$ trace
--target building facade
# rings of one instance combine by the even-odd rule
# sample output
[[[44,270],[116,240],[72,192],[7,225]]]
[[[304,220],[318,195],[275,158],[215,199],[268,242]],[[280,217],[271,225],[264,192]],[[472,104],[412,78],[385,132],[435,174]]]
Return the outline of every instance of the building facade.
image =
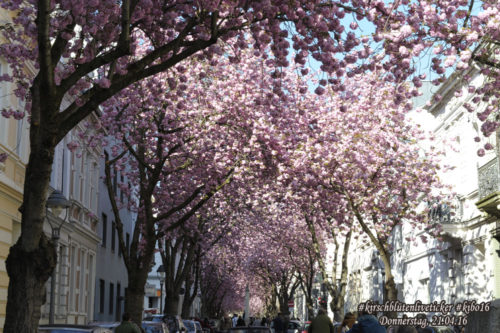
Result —
[[[443,172],[440,178],[452,187],[456,194],[451,205],[435,202],[429,214],[434,223],[439,223],[444,228],[443,241],[439,241],[405,223],[395,229],[390,240],[393,250],[391,263],[400,302],[413,303],[418,300],[424,303],[443,300],[455,304],[464,300],[491,301],[500,298],[500,243],[499,230],[500,178],[498,132],[489,138],[483,138],[480,130],[481,124],[476,115],[467,111],[463,105],[475,98],[468,90],[469,86],[481,86],[485,79],[474,69],[467,73],[471,78],[467,83],[461,80],[459,74],[455,74],[434,92],[434,96],[439,96],[438,102],[430,102],[424,111],[412,113],[411,118],[435,136],[431,144],[446,152],[445,164],[453,167],[451,171]],[[370,299],[381,302],[384,279],[383,265],[374,247],[367,243],[354,243],[349,260],[349,277],[346,305],[346,311],[356,311],[358,304]],[[477,152],[485,143],[489,143],[496,148],[486,151],[485,156],[479,157]],[[423,242],[419,236],[427,236],[428,241]],[[428,145],[422,142],[422,148],[427,149]],[[483,106],[479,105],[478,113]],[[478,143],[476,137],[482,139]]]
[[[7,300],[7,292],[9,280],[6,270],[5,261],[8,255],[10,247],[16,242],[19,237],[21,230],[21,215],[18,210],[22,203],[23,197],[23,188],[25,173],[25,169],[28,159],[29,153],[28,126],[27,119],[17,120],[13,118],[5,118],[0,114],[0,154],[5,153],[8,155],[7,160],[0,164],[0,332],[2,331],[5,319],[6,306]],[[16,97],[13,93],[13,85],[9,82],[0,82],[0,110],[6,107],[11,107],[17,109],[22,109],[23,105]],[[6,62],[0,57],[0,75],[6,74],[10,71]],[[4,11],[0,11],[0,21],[6,20]]]
[[[104,182],[105,173],[104,168],[105,157],[100,160],[99,202],[98,216],[100,220],[98,229],[101,241],[97,251],[96,282],[94,312],[94,320],[99,321],[121,321],[121,316],[124,310],[124,304],[125,290],[128,284],[128,276],[121,252],[119,248],[117,230],[115,226],[115,218],[112,210],[107,188]],[[127,249],[129,249],[131,240],[133,233],[136,214],[125,208],[120,209],[120,218],[123,224],[124,239]],[[135,200],[134,197],[130,198],[123,193],[117,185],[118,181],[122,183],[127,181],[118,170],[113,178],[113,184],[117,192],[118,203],[126,205],[128,200]]]
[[[81,134],[86,132],[98,121],[96,115],[92,115],[70,132],[56,148],[50,186],[54,190],[61,191],[71,204],[67,211],[62,213],[57,217],[47,215],[48,220],[44,225],[44,230],[50,238],[53,228],[60,226],[60,236],[58,248],[58,262],[56,268],[56,285],[54,299],[54,323],[86,324],[94,318],[94,302],[97,249],[101,241],[98,232],[99,161],[101,154],[101,148],[87,145]],[[50,278],[47,284],[47,301],[42,308],[41,325],[49,322],[51,283]],[[78,142],[79,148],[75,150],[67,148]]]

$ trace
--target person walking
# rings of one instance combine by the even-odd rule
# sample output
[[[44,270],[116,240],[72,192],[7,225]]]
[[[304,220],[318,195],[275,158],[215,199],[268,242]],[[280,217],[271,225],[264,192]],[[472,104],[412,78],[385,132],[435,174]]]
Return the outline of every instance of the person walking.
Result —
[[[114,332],[117,333],[141,333],[141,331],[137,325],[133,322],[132,322],[130,314],[128,312],[124,312],[122,316],[122,320],[121,324],[117,327],[116,328]]]
[[[238,316],[237,314],[233,314],[232,321],[232,327],[236,327],[237,326]]]
[[[236,326],[238,327],[242,327],[246,326],[246,324],[244,320],[240,315],[237,320],[237,322]]]
[[[358,322],[346,333],[386,333],[386,328],[379,323],[377,318],[373,315],[367,312],[363,311],[364,312],[358,312]]]
[[[351,329],[355,323],[356,319],[355,315],[350,312],[346,314],[345,315],[342,321],[342,322],[334,326],[334,333],[344,333]]]
[[[334,333],[334,328],[333,324],[331,320],[328,316],[325,308],[320,308],[317,315],[312,321],[309,327],[308,328],[308,333]]]
[[[272,328],[274,329],[274,333],[284,333],[284,327],[283,314],[280,312],[276,318],[272,321]]]
[[[261,321],[261,326],[266,326],[268,325],[267,318],[265,317],[263,317]]]

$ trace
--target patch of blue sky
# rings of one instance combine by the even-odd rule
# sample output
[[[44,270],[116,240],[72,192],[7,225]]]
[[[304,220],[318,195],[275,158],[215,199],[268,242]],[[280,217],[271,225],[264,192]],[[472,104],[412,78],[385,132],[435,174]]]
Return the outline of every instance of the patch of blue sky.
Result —
[[[375,32],[375,25],[364,18],[358,19],[356,13],[350,13],[346,12],[345,16],[340,20],[345,29],[341,36],[343,40],[349,31],[353,31],[357,38],[369,37],[369,46],[373,53],[371,55],[383,53],[383,42],[375,42],[372,38]],[[432,59],[435,55],[432,48],[428,48],[417,57],[412,58],[412,65],[415,69],[415,73],[408,79],[410,79],[415,75],[421,75],[425,74],[425,80],[431,81],[440,77],[431,69]],[[318,79],[328,79],[327,74],[321,71],[321,62],[317,61],[311,55],[307,59],[307,67],[318,75]],[[480,1],[470,0],[469,4],[460,9],[469,10],[469,6],[472,2],[471,14],[475,15],[481,10],[482,2]],[[446,68],[444,76],[449,77],[455,70],[454,66]],[[289,61],[293,63],[294,51],[290,45]],[[292,34],[296,33],[292,25],[286,25],[286,29]],[[425,90],[436,91],[437,87],[434,89],[428,84],[424,84]],[[311,91],[316,88],[316,84],[310,81],[308,84]],[[343,59],[346,54],[340,53],[336,54],[336,59]],[[357,29],[353,30],[349,28],[354,21],[358,25]],[[369,59],[358,60],[354,65],[361,65],[365,61],[369,61]],[[446,47],[443,41],[435,41],[435,46],[441,45]],[[400,5],[397,10],[407,10],[406,6]],[[359,50],[364,47],[362,43],[352,51]],[[421,2],[418,0],[410,0],[410,3]],[[458,26],[463,26],[463,19]],[[428,91],[423,93],[427,95]],[[292,45],[291,39],[289,44]],[[433,37],[429,36],[429,39]]]

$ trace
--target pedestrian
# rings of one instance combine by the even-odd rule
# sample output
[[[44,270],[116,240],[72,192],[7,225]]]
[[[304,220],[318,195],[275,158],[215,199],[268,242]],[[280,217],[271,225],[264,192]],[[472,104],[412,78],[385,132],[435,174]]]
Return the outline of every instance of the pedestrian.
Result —
[[[128,312],[124,312],[122,316],[122,320],[121,324],[117,327],[116,328],[114,332],[117,333],[141,333],[141,331],[137,325],[133,322],[132,322],[130,314]]]
[[[400,326],[398,327],[396,332],[399,333],[418,333],[417,329],[413,326]]]
[[[280,312],[276,318],[272,320],[272,328],[274,329],[274,333],[283,333],[284,331],[284,327],[283,314]]]
[[[238,327],[242,327],[246,326],[246,324],[244,320],[240,315],[237,320],[237,322],[236,326]]]
[[[344,333],[351,329],[355,323],[356,319],[355,315],[353,313],[349,312],[347,313],[346,313],[342,321],[338,324],[334,326],[334,333]]]
[[[320,308],[317,315],[312,321],[308,328],[308,333],[334,333],[334,327],[332,322],[330,318],[328,317],[327,312],[325,308]]]
[[[261,326],[268,326],[267,319],[266,317],[263,317],[261,321]]]
[[[236,327],[237,326],[236,323],[237,325],[238,316],[237,314],[233,314],[232,321],[232,327]]]
[[[346,333],[386,333],[385,327],[381,325],[378,321],[377,317],[365,311],[361,311],[363,312],[358,312],[358,322]]]

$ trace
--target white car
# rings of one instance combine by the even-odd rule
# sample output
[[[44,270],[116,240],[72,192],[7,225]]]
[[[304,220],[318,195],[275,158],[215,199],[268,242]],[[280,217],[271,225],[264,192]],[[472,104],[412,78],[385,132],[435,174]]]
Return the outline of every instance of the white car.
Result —
[[[38,332],[49,333],[112,333],[112,330],[108,328],[100,327],[92,325],[78,325],[56,324],[50,325],[42,325],[38,327]]]

